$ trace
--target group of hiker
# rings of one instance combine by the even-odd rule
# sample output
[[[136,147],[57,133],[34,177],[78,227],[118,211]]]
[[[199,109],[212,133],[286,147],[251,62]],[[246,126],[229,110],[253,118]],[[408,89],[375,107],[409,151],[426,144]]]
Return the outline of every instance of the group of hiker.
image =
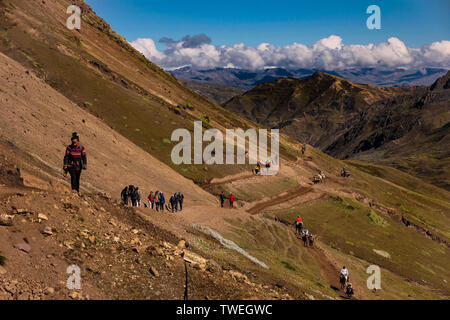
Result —
[[[164,212],[165,209],[169,211],[174,212],[182,211],[183,208],[184,196],[181,192],[177,192],[172,195],[169,199],[169,206],[166,205],[166,198],[163,192],[157,191],[154,194],[152,190],[147,197],[148,203],[149,208],[153,210]],[[135,186],[131,185],[124,188],[121,193],[121,196],[123,204],[126,205],[130,204],[134,207],[141,207],[141,202],[142,194],[138,187],[133,187]],[[144,207],[148,206],[144,202]]]
[[[121,198],[124,205],[132,204],[130,205],[134,207],[139,207],[141,206],[141,202],[142,194],[138,187],[132,186],[134,185],[129,185],[124,188],[121,193]]]
[[[227,198],[222,190],[219,196],[221,208],[224,208],[225,204],[225,200],[228,199],[229,201],[230,208],[233,208],[234,206],[234,202],[236,201],[236,197],[231,193],[230,194]]]
[[[175,212],[182,211],[183,209],[184,195],[180,192],[175,192],[169,199],[169,206],[165,205],[166,203],[166,198],[163,192],[157,191],[154,193],[151,191],[148,196],[149,207],[154,210],[164,212],[165,207],[168,211]]]
[[[295,224],[296,230],[296,234],[297,238],[300,234],[305,247],[309,246],[312,247],[314,242],[314,238],[312,234],[313,233],[308,232],[310,231],[304,227],[302,219],[299,215],[296,219]]]
[[[252,173],[255,175],[259,175],[261,172],[261,168],[263,167],[267,170],[271,169],[272,163],[270,160],[267,160],[263,166],[259,160],[256,165],[252,168]]]

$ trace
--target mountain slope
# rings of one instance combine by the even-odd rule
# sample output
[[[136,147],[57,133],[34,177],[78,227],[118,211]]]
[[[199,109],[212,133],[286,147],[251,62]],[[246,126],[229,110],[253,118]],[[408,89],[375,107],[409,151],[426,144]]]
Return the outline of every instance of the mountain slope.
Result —
[[[339,161],[308,145],[304,156],[299,155],[300,144],[283,136],[280,172],[274,176],[255,175],[245,166],[173,166],[169,160],[171,145],[167,141],[173,128],[192,128],[192,120],[201,119],[209,126],[222,129],[257,125],[203,99],[134,51],[98,17],[81,3],[85,13],[81,31],[68,32],[64,27],[66,1],[52,0],[38,2],[2,0],[1,4],[0,105],[0,299],[184,299],[231,299],[346,299],[336,285],[340,267],[345,264],[350,267],[356,291],[354,299],[448,299],[450,223],[449,192],[392,168],[355,161]],[[318,111],[314,104],[337,98],[344,109],[349,102],[339,92],[355,92],[359,104],[349,112],[356,114],[367,104],[404,89],[372,89],[366,86],[350,86],[342,80],[318,74],[324,89],[331,97],[323,97],[314,82],[306,84],[312,89],[310,110]],[[183,212],[157,212],[145,207],[129,208],[119,204],[121,187],[129,184],[139,185],[144,196],[157,189],[169,195],[178,190],[186,195]],[[88,169],[82,173],[82,195],[71,194],[67,179],[63,179],[61,169],[64,149],[73,130],[78,131],[88,152]],[[291,220],[299,211],[304,217],[305,225],[317,237],[313,247],[305,247],[295,235]],[[380,266],[383,280],[390,284],[375,292],[366,287],[366,268],[374,263]],[[82,290],[68,290],[66,267],[73,264],[80,266],[83,282]],[[234,208],[221,208],[216,196],[222,191],[238,196]],[[312,176],[322,169],[328,178],[324,184],[312,184]],[[338,173],[345,165],[353,173],[350,179],[341,178]],[[193,182],[205,178],[202,188]]]
[[[448,159],[449,88],[447,84],[449,74],[439,79],[430,87],[395,88],[356,84],[335,76],[316,72],[313,76],[300,80],[288,78],[278,80],[274,82],[262,84],[247,92],[228,101],[224,107],[265,125],[272,127],[279,127],[283,133],[290,135],[298,141],[307,142],[334,156],[341,158],[353,158],[393,165],[443,187],[448,188],[448,174],[446,170]]]
[[[19,62],[70,100],[102,119],[110,126],[140,147],[182,174],[197,181],[204,181],[214,177],[241,172],[245,167],[226,167],[212,166],[205,170],[204,166],[173,165],[170,156],[174,144],[170,140],[172,132],[179,128],[186,128],[192,132],[194,119],[204,121],[204,127],[213,127],[223,130],[227,128],[245,128],[258,126],[249,121],[233,114],[210,102],[188,88],[169,74],[150,62],[118,35],[82,1],[75,1],[82,9],[82,21],[80,30],[69,31],[66,27],[66,9],[73,1],[58,0],[39,2],[3,0],[0,4],[0,52]],[[287,147],[282,150],[286,156]]]

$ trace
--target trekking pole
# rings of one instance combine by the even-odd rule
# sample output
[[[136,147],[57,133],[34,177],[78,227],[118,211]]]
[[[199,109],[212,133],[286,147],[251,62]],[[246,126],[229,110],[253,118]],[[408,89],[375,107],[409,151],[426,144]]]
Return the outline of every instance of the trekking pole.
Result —
[[[184,296],[184,300],[188,300],[188,273],[187,264],[185,261],[185,287]]]

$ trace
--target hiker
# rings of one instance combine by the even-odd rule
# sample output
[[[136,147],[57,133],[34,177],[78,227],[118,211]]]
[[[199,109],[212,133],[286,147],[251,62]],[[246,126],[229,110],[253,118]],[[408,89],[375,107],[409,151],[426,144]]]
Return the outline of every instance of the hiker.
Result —
[[[128,186],[127,186],[122,190],[121,194],[121,198],[124,205],[127,206],[128,204]]]
[[[137,188],[132,185],[130,185],[129,188],[129,196],[131,200],[131,205],[134,207],[138,206],[137,205],[137,194],[135,189]]]
[[[225,194],[224,196],[223,190],[219,196],[221,208],[224,208],[225,198],[226,200]]]
[[[177,193],[174,193],[173,198],[174,196],[174,208],[175,212],[178,212],[178,205],[179,199],[178,199],[179,197]]]
[[[313,235],[310,233],[308,237],[309,246],[312,247],[313,247],[314,239]]]
[[[154,209],[154,196],[152,191],[151,191],[148,196],[149,206],[152,209]]]
[[[159,191],[156,191],[155,194],[154,198],[155,208],[158,213],[159,210],[160,203],[159,199],[160,195],[159,196]]]
[[[133,206],[132,198],[133,198],[132,196],[134,191],[134,187],[133,185],[129,185],[128,187],[127,200],[128,198],[127,202],[131,205]]]
[[[296,234],[298,237],[299,232],[302,230],[303,226],[302,218],[299,215],[296,219],[295,225],[296,229]]]
[[[170,205],[170,209],[172,213],[175,211],[175,206],[177,201],[176,198],[177,194],[176,193],[170,197],[169,201]]]
[[[139,191],[139,187],[136,187],[135,189],[136,205],[138,207],[142,206],[141,205],[141,197],[142,195],[140,189]]]
[[[230,194],[229,199],[230,207],[233,208],[233,205],[236,198],[235,197],[233,194]]]
[[[176,199],[178,202],[178,204],[181,212],[183,209],[184,195],[180,192],[179,191]]]
[[[302,229],[302,241],[304,242],[304,246],[307,247],[307,239],[309,231],[306,229]]]
[[[354,293],[354,291],[353,287],[351,283],[348,283],[346,287],[345,292],[347,294],[350,299]]]
[[[159,198],[160,208],[161,212],[164,212],[165,201],[165,197],[163,193],[160,193]]]
[[[64,165],[63,169],[66,177],[68,171],[70,173],[71,179],[71,186],[72,192],[79,193],[80,182],[80,178],[82,171],[87,169],[87,162],[86,151],[84,147],[80,143],[79,137],[76,132],[73,132],[71,140],[71,145],[67,146],[64,158]]]
[[[302,155],[304,155],[306,151],[306,144],[307,143],[303,144],[301,152],[302,152]]]
[[[260,163],[258,162],[255,166],[254,165],[253,172],[256,176],[257,175],[260,173],[261,167]]]

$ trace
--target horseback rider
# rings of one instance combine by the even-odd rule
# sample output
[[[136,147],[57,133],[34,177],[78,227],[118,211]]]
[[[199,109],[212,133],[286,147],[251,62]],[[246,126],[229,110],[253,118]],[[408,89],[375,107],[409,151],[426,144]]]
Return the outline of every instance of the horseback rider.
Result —
[[[348,282],[349,280],[349,272],[348,270],[344,265],[340,273],[340,276],[345,278],[345,282]]]
[[[296,219],[295,225],[296,227],[296,235],[298,235],[298,233],[302,230],[303,226],[302,218],[299,215]]]

